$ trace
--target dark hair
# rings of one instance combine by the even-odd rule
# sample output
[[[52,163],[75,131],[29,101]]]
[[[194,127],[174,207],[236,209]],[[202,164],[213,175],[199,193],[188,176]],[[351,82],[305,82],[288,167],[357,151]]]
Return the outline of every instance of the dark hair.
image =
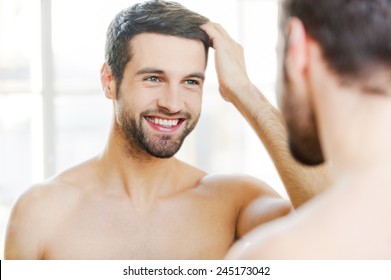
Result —
[[[209,37],[199,26],[209,21],[207,18],[189,10],[183,6],[175,2],[156,0],[152,0],[136,4],[123,10],[115,16],[108,29],[105,50],[105,58],[119,87],[123,77],[123,73],[126,65],[131,59],[130,41],[135,36],[142,33],[155,33],[191,39],[201,41],[205,48],[206,56],[210,45]]]
[[[373,67],[382,66],[391,67],[391,0],[283,0],[283,7],[282,27],[285,28],[286,20],[290,17],[296,17],[301,20],[310,36],[320,44],[325,58],[332,70],[343,77],[356,78],[371,71]]]

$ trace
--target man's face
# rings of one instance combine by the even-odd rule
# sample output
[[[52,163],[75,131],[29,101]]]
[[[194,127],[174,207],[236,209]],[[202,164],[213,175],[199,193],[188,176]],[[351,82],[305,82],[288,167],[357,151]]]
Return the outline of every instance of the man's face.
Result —
[[[319,139],[315,116],[312,104],[307,96],[308,92],[305,93],[297,91],[302,90],[308,91],[308,88],[305,89],[296,85],[296,81],[291,80],[287,75],[285,57],[285,44],[284,39],[280,37],[278,45],[278,60],[279,67],[277,90],[279,104],[287,126],[290,152],[297,161],[307,165],[317,165],[323,163],[324,159]]]
[[[134,37],[131,42],[132,57],[125,69],[123,79],[117,94],[115,105],[116,121],[129,148],[129,153],[143,155],[147,154],[161,158],[168,158],[174,155],[180,148],[185,138],[194,128],[200,116],[202,93],[206,63],[206,56],[203,44],[197,41],[159,34],[144,33]]]

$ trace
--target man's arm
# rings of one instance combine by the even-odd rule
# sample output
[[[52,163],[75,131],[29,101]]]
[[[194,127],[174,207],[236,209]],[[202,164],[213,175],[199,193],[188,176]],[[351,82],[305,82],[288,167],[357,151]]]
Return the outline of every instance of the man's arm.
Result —
[[[251,82],[248,77],[245,64],[243,48],[229,36],[229,34],[218,24],[210,22],[200,27],[208,33],[212,41],[215,52],[215,62],[219,85],[219,89],[223,98],[234,105],[252,127],[260,138],[270,155],[284,184],[293,205],[296,208],[318,193],[319,193],[329,185],[329,179],[326,165],[315,167],[306,167],[296,162],[291,155],[288,146],[288,139],[285,125],[280,112],[275,108],[271,104]]]
[[[292,212],[292,206],[288,200],[284,199],[274,190],[266,184],[251,177],[243,177],[240,189],[240,194],[243,198],[241,207],[240,208],[240,212],[237,219],[236,232],[236,238],[240,239],[251,231],[259,226],[287,215]]]

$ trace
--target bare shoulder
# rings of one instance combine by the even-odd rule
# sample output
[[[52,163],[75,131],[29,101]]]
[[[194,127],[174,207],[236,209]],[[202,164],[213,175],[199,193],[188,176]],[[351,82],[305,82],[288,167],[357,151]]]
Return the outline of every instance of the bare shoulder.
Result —
[[[228,193],[236,197],[241,196],[240,197],[265,195],[279,197],[281,196],[271,187],[263,181],[255,177],[240,173],[222,174],[209,174],[195,167],[183,162],[180,162],[184,180],[194,186],[202,187],[209,192],[221,192]]]
[[[16,202],[13,208],[13,216],[19,217],[25,215],[33,215],[42,214],[41,218],[45,215],[49,216],[54,211],[60,208],[61,204],[65,204],[69,201],[74,200],[77,196],[77,188],[73,185],[52,179],[52,180],[37,184],[30,187],[26,192],[22,194]]]
[[[308,202],[300,208],[286,216],[258,227],[247,234],[233,246],[226,256],[229,259],[313,259],[319,256],[319,253],[326,255],[326,252],[335,247],[333,240],[335,236],[335,220],[332,213],[332,208],[328,209],[325,204],[324,193]]]
[[[385,226],[391,212],[391,208],[387,196],[374,198],[370,192],[362,192],[355,184],[355,190],[344,189],[330,189],[311,200],[289,215],[259,227],[248,234],[235,244],[226,257],[233,259],[390,259],[391,255],[389,248],[391,232],[391,227]],[[367,198],[371,197],[372,201]]]
[[[13,206],[7,228],[5,252],[5,257],[11,259],[36,259],[43,258],[43,254],[45,241],[51,234],[51,229],[58,223],[62,223],[67,214],[80,199],[82,192],[79,185],[75,184],[74,180],[78,177],[79,169],[86,169],[85,164],[76,168],[65,172],[44,182],[32,186],[20,196]]]
[[[208,187],[217,191],[219,197],[225,201],[230,201],[237,211],[236,230],[236,237],[240,238],[260,225],[286,215],[292,211],[292,207],[290,202],[282,197],[277,192],[264,182],[256,178],[250,176],[239,174],[231,174],[229,175],[220,175],[206,176],[203,180],[203,184]]]
[[[271,187],[263,181],[255,177],[243,174],[236,173],[234,174],[223,174],[207,175],[202,179],[201,183],[207,187],[215,189],[218,191],[228,192],[237,197],[239,196],[243,198],[249,197],[260,196],[267,196],[280,197],[280,195]]]
[[[54,211],[61,208],[61,205],[66,205],[77,199],[85,190],[86,186],[91,185],[93,168],[93,161],[88,161],[67,170],[41,183],[32,186],[23,194],[21,196],[16,203],[14,208],[23,212],[28,212],[33,211],[36,215],[36,211],[46,209],[45,213],[49,210]],[[28,211],[22,211],[24,210],[30,210]]]
[[[40,259],[44,258],[44,246],[45,242],[50,235],[52,225],[55,220],[61,221],[60,212],[61,208],[65,209],[61,192],[59,188],[51,183],[43,183],[38,185],[33,186],[20,196],[16,202],[11,212],[10,218],[8,222],[5,247],[5,259]]]

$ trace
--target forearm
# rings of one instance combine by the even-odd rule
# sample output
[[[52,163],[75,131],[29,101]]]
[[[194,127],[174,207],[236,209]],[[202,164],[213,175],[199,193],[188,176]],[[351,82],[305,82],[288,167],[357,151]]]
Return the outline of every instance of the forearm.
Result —
[[[289,150],[288,143],[288,137],[281,114],[260,92],[252,83],[245,86],[240,94],[233,94],[234,98],[230,100],[252,127],[263,143],[270,155],[283,182],[294,207],[297,208],[315,195],[319,193],[329,185],[329,179],[326,165],[322,165],[317,167],[308,167],[300,164],[293,159]]]
[[[224,99],[232,103],[240,112],[253,128],[264,144],[270,155],[279,173],[294,207],[298,207],[316,194],[320,192],[329,185],[326,166],[320,166],[315,168],[311,168],[301,165],[294,160],[291,155],[288,146],[287,134],[282,117],[279,111],[275,109],[250,81],[247,74],[244,58],[244,50],[219,24],[211,23],[200,26],[209,36],[213,42],[213,47],[215,50],[215,63],[221,94]]]

